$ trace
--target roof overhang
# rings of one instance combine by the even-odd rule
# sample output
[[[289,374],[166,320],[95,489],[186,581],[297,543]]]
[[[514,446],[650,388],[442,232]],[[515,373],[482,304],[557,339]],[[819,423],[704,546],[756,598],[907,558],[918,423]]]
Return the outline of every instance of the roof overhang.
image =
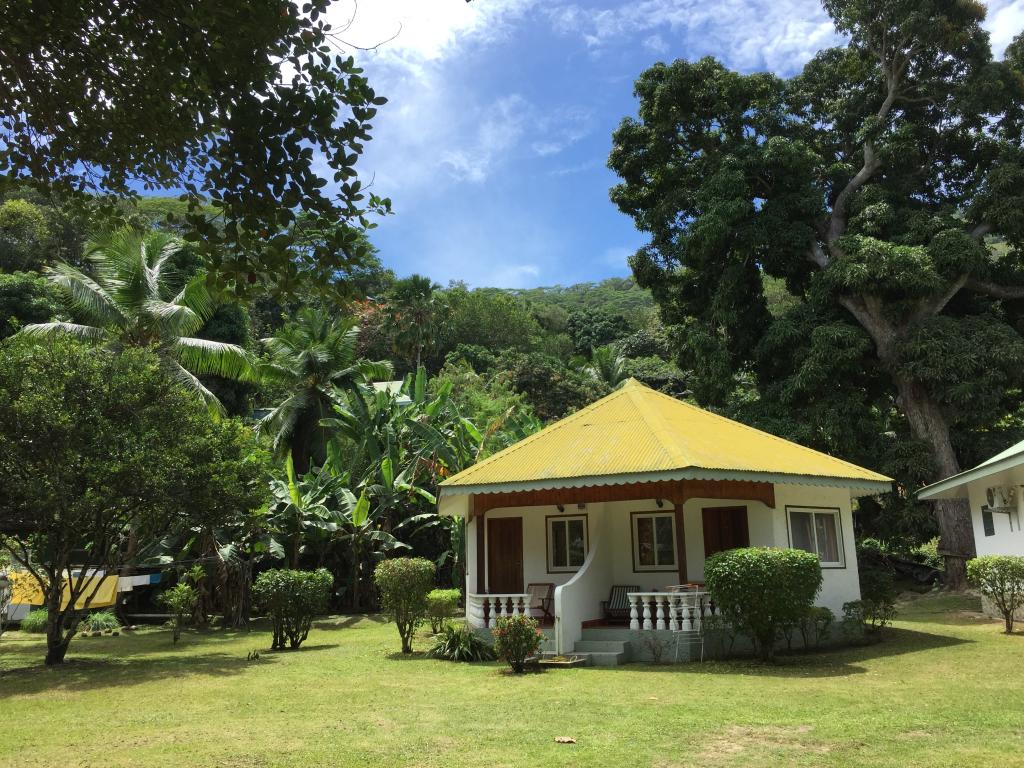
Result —
[[[1016,454],[994,462],[984,464],[945,479],[920,489],[917,493],[917,498],[921,500],[933,500],[957,498],[966,498],[968,494],[968,485],[973,482],[997,476],[1018,468],[1024,465],[1024,455]]]
[[[892,480],[872,480],[861,478],[824,477],[778,473],[768,473],[726,470],[713,470],[688,468],[683,470],[564,478],[557,478],[490,484],[474,484],[440,485],[438,496],[442,498],[471,494],[501,493],[628,484],[651,482],[681,480],[739,481],[849,488],[852,496],[862,496],[888,492],[892,489]]]

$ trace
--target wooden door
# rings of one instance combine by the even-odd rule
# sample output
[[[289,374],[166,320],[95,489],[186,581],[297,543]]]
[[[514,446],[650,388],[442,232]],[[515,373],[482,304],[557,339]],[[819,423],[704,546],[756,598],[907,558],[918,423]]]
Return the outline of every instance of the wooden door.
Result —
[[[523,541],[521,517],[487,518],[488,592],[493,594],[524,593],[523,567]]]
[[[747,514],[747,509],[744,505],[737,507],[715,507],[703,509],[703,532],[705,557],[717,552],[736,548],[749,546],[749,532]]]

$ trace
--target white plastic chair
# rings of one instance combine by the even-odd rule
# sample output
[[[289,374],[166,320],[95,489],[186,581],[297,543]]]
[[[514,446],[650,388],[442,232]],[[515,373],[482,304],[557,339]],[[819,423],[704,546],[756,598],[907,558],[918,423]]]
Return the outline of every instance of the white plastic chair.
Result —
[[[689,647],[700,646],[700,661],[703,662],[704,650],[703,620],[702,616],[701,601],[705,593],[694,590],[677,591],[673,597],[675,604],[675,618],[672,628],[676,640],[675,655],[675,662],[679,662],[679,654],[680,646],[685,643]]]

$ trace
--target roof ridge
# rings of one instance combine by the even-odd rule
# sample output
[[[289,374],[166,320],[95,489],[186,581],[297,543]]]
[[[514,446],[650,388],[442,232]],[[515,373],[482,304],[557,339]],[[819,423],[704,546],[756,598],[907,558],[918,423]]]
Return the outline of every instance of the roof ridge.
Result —
[[[649,387],[644,388],[658,396],[715,419],[739,426],[743,429],[762,435],[773,440],[797,447],[805,451],[820,455],[862,472],[866,471],[881,476],[881,474],[865,468],[846,460],[806,446],[802,444],[754,427],[738,420],[732,419],[709,410],[701,408],[685,401],[676,398]]]
[[[677,445],[665,439],[668,429],[663,422],[654,422],[644,407],[641,396],[644,390],[656,392],[653,388],[648,387],[635,379],[631,378],[623,389],[628,391],[631,400],[639,413],[642,420],[655,437],[658,443],[668,455],[672,462],[681,467],[686,463],[685,458]]]
[[[553,433],[560,428],[576,421],[586,414],[594,410],[600,405],[615,398],[627,393],[626,387],[622,387],[615,390],[581,409],[546,426],[540,430],[470,466],[448,478],[445,483],[457,475],[468,476],[480,469],[494,462],[500,457],[511,455],[521,448],[528,446],[544,435]]]

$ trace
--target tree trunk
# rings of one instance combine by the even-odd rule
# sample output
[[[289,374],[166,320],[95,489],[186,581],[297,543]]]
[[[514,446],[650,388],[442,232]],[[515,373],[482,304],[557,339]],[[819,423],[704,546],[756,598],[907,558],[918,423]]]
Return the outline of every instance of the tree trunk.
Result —
[[[905,415],[915,437],[927,443],[931,449],[938,473],[936,481],[960,473],[960,466],[951,443],[949,424],[940,408],[920,384],[905,376],[896,375],[898,402]],[[947,585],[954,589],[963,589],[966,585],[966,562],[976,554],[969,502],[964,498],[939,500],[935,502],[935,513],[940,529],[940,550],[945,558]]]
[[[352,554],[353,558],[351,580],[351,608],[353,612],[358,612],[360,592],[359,584],[361,557],[361,547],[357,545],[353,549]]]
[[[72,632],[64,633],[64,615],[61,610],[62,582],[58,579],[51,578],[49,590],[46,597],[47,613],[47,624],[46,633],[47,649],[45,659],[45,666],[55,666],[63,663],[73,634]]]

